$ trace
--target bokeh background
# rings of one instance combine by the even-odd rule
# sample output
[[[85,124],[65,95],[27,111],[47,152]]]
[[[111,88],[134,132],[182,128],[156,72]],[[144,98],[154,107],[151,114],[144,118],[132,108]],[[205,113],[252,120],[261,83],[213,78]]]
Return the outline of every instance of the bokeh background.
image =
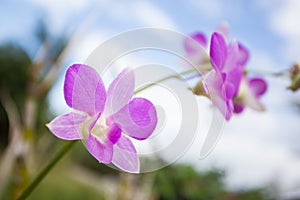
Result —
[[[144,175],[131,175],[122,173],[100,164],[90,156],[80,143],[64,158],[37,188],[29,199],[210,199],[300,199],[300,149],[299,145],[300,115],[300,94],[286,89],[290,83],[288,77],[269,76],[268,72],[284,72],[300,59],[300,0],[265,0],[243,1],[232,0],[226,1],[217,0],[207,1],[202,0],[172,1],[105,1],[70,0],[58,1],[26,0],[22,1],[12,0],[1,0],[0,5],[0,93],[1,98],[0,115],[0,199],[15,199],[53,156],[64,142],[57,139],[43,126],[55,116],[68,110],[63,98],[62,87],[64,72],[71,63],[83,63],[87,56],[102,42],[117,34],[137,28],[152,27],[169,29],[188,34],[198,31],[206,33],[208,37],[222,23],[228,23],[230,40],[236,39],[241,42],[250,50],[251,56],[247,68],[265,72],[269,87],[267,93],[262,99],[267,111],[260,113],[248,109],[240,115],[235,116],[225,125],[222,135],[215,148],[207,158],[199,160],[199,154],[203,138],[198,136],[190,149],[174,164],[164,169]]]

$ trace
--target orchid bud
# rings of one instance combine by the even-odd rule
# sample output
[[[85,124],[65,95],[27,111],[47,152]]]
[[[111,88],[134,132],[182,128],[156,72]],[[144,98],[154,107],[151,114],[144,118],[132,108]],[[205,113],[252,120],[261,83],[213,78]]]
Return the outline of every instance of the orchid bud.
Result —
[[[192,92],[196,95],[203,96],[207,96],[207,94],[204,84],[202,80],[199,80],[196,85],[192,88]]]
[[[288,88],[293,91],[295,92],[296,91],[300,88],[300,63],[298,63],[294,64],[290,69],[289,74],[291,80],[291,84]]]

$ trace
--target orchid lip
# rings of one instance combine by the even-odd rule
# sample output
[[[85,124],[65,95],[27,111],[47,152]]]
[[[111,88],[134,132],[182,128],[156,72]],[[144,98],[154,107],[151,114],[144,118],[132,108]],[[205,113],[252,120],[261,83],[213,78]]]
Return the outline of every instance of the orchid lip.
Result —
[[[109,129],[109,125],[108,127],[105,122],[106,122],[105,117],[100,116],[102,117],[98,118],[96,122],[91,130],[91,134],[96,137],[99,141],[104,142],[107,137],[107,133]]]
[[[85,121],[83,123],[82,131],[83,135],[83,139],[86,140],[89,134],[90,133],[101,142],[104,143],[107,138],[107,134],[110,127],[107,125],[107,121],[108,121],[106,117],[100,113],[92,117],[87,117]]]

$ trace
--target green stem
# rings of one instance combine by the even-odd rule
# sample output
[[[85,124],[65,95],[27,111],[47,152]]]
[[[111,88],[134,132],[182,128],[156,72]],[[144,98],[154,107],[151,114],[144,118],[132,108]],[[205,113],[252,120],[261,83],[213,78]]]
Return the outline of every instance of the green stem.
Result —
[[[76,141],[77,140],[66,143],[54,157],[50,163],[42,170],[34,180],[23,192],[18,199],[18,200],[22,200],[26,199],[49,172],[57,163],[72,147]],[[144,90],[164,81],[174,78],[178,78],[182,75],[188,74],[197,71],[202,70],[206,70],[212,68],[208,65],[206,66],[202,66],[198,68],[193,68],[182,72],[175,75],[171,75],[161,79],[142,88],[135,91],[134,94],[136,94]]]
[[[289,76],[289,71],[287,70],[289,69],[278,72],[273,72],[273,71],[258,69],[260,70],[256,69],[247,69],[243,70],[247,73],[249,73],[259,75],[272,76],[276,77],[285,76]]]
[[[76,141],[75,139],[74,141],[68,142],[60,149],[52,160],[38,175],[34,180],[23,192],[18,199],[19,200],[23,200],[27,198],[32,192],[36,187],[43,179],[49,172],[57,163],[59,161],[60,161],[63,156],[72,148]]]
[[[140,92],[157,84],[173,78],[180,78],[180,76],[188,74],[194,72],[203,70],[207,70],[211,69],[211,66],[209,65],[205,65],[197,68],[192,68],[187,70],[174,75],[171,75],[158,80],[139,89],[134,92],[134,94],[136,94]]]

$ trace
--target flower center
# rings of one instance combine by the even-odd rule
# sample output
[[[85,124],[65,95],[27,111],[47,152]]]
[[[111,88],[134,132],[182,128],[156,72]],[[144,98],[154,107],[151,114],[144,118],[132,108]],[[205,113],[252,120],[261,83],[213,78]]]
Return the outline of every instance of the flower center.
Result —
[[[104,116],[101,116],[96,122],[92,129],[91,130],[91,134],[93,134],[99,141],[103,142],[105,141],[107,137],[107,133],[109,128],[106,124],[106,120]]]
[[[93,116],[95,117],[87,117],[87,118],[84,122],[82,128],[83,138],[85,139],[87,138],[89,133],[89,129],[92,124],[94,124],[92,128],[90,133],[94,136],[100,141],[103,142],[105,141],[107,137],[107,133],[109,128],[107,125],[105,116],[101,116],[97,119],[94,119],[98,116]],[[97,120],[96,122],[94,121]]]

